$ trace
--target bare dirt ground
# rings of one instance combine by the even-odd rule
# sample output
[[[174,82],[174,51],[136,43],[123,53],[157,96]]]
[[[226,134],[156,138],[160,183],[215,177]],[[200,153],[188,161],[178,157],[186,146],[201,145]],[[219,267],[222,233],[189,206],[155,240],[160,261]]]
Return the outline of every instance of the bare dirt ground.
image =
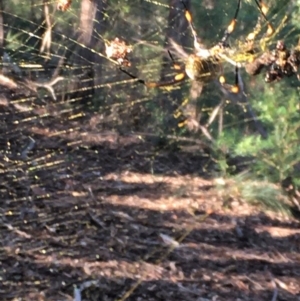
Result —
[[[293,301],[300,300],[300,233],[299,222],[260,212],[245,204],[236,202],[229,208],[224,208],[220,192],[215,188],[211,179],[206,179],[200,171],[209,165],[209,160],[201,155],[193,155],[178,151],[158,151],[149,143],[130,136],[120,137],[110,132],[99,132],[96,128],[87,130],[83,124],[69,121],[68,129],[54,119],[47,122],[30,121],[25,127],[14,123],[11,114],[9,119],[1,121],[1,172],[0,193],[1,197],[0,218],[0,300],[40,300],[74,300],[74,287],[81,290],[82,300],[94,301],[103,300],[170,300],[220,301],[243,300]],[[28,146],[29,135],[36,140],[34,147]]]

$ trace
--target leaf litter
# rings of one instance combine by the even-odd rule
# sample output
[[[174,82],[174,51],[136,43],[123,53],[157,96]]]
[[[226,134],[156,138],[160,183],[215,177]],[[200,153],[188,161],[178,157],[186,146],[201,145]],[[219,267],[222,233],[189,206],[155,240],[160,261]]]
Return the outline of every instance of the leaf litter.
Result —
[[[1,300],[73,300],[77,301],[116,300],[197,300],[231,301],[258,300],[300,300],[300,233],[298,221],[263,212],[243,203],[230,208],[223,207],[224,201],[213,183],[198,167],[209,164],[203,154],[193,155],[180,150],[173,154],[163,150],[159,153],[147,142],[134,135],[116,137],[116,132],[95,133],[91,127],[79,127],[82,121],[68,121],[68,127],[79,130],[63,131],[63,123],[53,123],[53,116],[40,124],[29,121],[22,131],[8,131],[2,127],[2,136],[11,134],[12,148],[19,149],[30,141],[35,141],[34,147],[26,149],[26,159],[6,153],[1,168],[2,181],[0,188],[2,202],[0,210],[0,292]],[[79,136],[84,140],[84,148],[75,143]],[[94,118],[87,114],[84,119]],[[7,145],[2,137],[2,145]]]

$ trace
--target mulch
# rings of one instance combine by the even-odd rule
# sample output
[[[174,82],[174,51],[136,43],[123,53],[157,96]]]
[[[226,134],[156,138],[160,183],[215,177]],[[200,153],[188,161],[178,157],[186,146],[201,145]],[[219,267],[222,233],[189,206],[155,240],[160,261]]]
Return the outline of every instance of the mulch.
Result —
[[[0,300],[73,300],[75,294],[80,293],[82,300],[94,301],[103,300],[180,300],[215,301],[248,300],[291,301],[300,300],[300,230],[298,221],[268,213],[264,213],[241,202],[228,208],[223,207],[222,196],[211,179],[205,176],[212,163],[209,158],[199,151],[192,154],[178,150],[160,149],[152,143],[134,134],[120,136],[111,130],[100,131],[94,123],[96,117],[87,114],[84,118],[60,120],[52,113],[41,119],[30,119],[37,111],[13,113],[12,104],[1,104],[2,117],[0,135],[1,148],[0,183]]]

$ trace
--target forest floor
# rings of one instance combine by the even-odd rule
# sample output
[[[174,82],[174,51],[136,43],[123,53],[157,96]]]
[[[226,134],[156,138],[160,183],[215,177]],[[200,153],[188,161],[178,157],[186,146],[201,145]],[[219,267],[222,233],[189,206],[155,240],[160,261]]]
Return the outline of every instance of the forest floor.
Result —
[[[157,151],[149,143],[130,136],[121,137],[109,132],[90,131],[87,135],[82,124],[74,125],[70,131],[65,131],[52,123],[50,127],[32,125],[14,146],[10,139],[10,147],[22,147],[29,135],[36,140],[34,148],[6,159],[1,168],[4,179],[0,185],[1,200],[0,217],[0,300],[62,301],[73,300],[74,294],[87,301],[110,300],[123,300],[242,301],[250,300],[263,301],[300,301],[300,229],[298,221],[263,212],[235,199],[224,208],[224,195],[215,185],[213,179],[206,178],[199,170],[209,163],[207,158],[178,151]],[[83,142],[88,146],[82,148]]]

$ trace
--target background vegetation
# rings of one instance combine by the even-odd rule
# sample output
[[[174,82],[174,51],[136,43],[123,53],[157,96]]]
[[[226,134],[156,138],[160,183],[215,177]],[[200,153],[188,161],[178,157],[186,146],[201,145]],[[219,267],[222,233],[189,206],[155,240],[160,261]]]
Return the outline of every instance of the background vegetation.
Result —
[[[188,53],[192,53],[192,37],[184,16],[184,8],[181,1],[132,1],[103,1],[96,3],[89,1],[74,1],[66,12],[56,10],[57,2],[33,1],[2,1],[3,37],[2,46],[5,74],[14,79],[23,88],[7,96],[16,104],[27,106],[14,116],[14,124],[18,124],[18,130],[26,130],[28,120],[41,122],[53,114],[58,121],[77,120],[90,113],[97,114],[96,131],[109,130],[123,134],[131,134],[153,143],[158,151],[189,151],[193,155],[199,152],[214,162],[214,167],[209,170],[204,166],[199,166],[199,173],[225,177],[242,172],[249,179],[271,182],[295,189],[300,184],[299,171],[300,150],[299,145],[299,84],[297,78],[284,79],[280,82],[268,85],[263,81],[264,74],[252,78],[241,69],[244,96],[236,97],[227,93],[214,81],[204,86],[202,93],[188,80],[176,86],[162,89],[149,89],[120,71],[115,63],[105,57],[105,41],[119,37],[134,48],[130,56],[131,65],[130,72],[142,79],[156,81],[172,78],[176,74],[166,50],[171,48],[170,39],[174,40]],[[215,45],[221,38],[234,13],[236,6],[235,1],[186,1],[191,11],[194,23],[202,43],[207,47]],[[268,1],[269,9],[268,18],[279,31],[268,43],[267,48],[272,49],[278,39],[284,39],[289,48],[297,46],[299,35],[299,2],[290,0]],[[236,30],[229,41],[239,57],[243,57],[241,46],[247,34],[253,30],[259,13],[253,1],[243,1]],[[191,131],[186,127],[177,126],[188,116],[196,114],[205,130]],[[228,82],[233,82],[233,66],[224,61],[225,74]],[[51,89],[47,86],[41,86],[41,82],[50,83],[61,75],[63,79]],[[175,55],[176,60],[183,65],[183,59]],[[43,115],[38,114],[38,108],[44,108]],[[29,78],[32,82],[30,88],[26,84]],[[257,39],[258,46],[264,32]],[[52,113],[47,109],[51,103]]]
[[[184,66],[184,52],[193,54],[193,39],[184,15],[184,8],[181,0],[87,0],[59,1],[70,6],[64,11],[57,10],[57,0],[0,0],[0,55],[2,59],[0,80],[0,300],[56,301],[61,300],[89,301],[162,300],[166,301],[299,300],[300,293],[299,236],[299,220],[281,215],[290,211],[299,218],[299,82],[296,76],[271,84],[264,83],[264,73],[253,78],[240,69],[240,93],[234,94],[223,88],[216,78],[202,86],[188,79],[176,85],[151,90],[121,71],[117,63],[105,55],[105,43],[120,38],[133,48],[128,58],[132,64],[125,69],[145,81],[169,81],[177,74],[167,50],[171,52],[177,63]],[[190,9],[201,43],[208,48],[219,42],[234,14],[237,0],[189,0],[185,5]],[[299,1],[265,0],[270,7],[268,17],[278,31],[259,53],[274,49],[278,39],[283,39],[289,48],[296,47],[299,39]],[[243,0],[236,30],[230,39],[232,59],[242,62],[246,59],[243,44],[248,33],[252,31],[259,14],[254,0]],[[234,83],[234,67],[224,60],[222,64],[227,83]],[[255,44],[258,48],[266,27],[265,23]],[[179,54],[172,40],[184,49]]]

